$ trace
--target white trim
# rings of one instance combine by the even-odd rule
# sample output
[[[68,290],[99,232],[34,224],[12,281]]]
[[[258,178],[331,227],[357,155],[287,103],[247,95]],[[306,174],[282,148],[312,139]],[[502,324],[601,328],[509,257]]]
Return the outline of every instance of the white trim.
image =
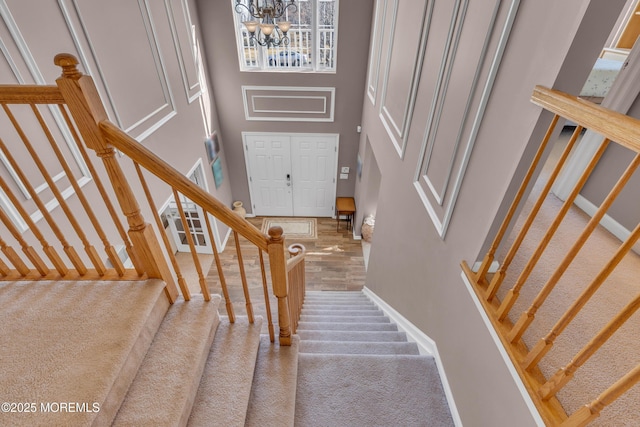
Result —
[[[439,218],[426,193],[419,182],[419,175],[421,171],[421,165],[419,166],[414,186],[418,191],[420,197],[440,236],[444,238],[450,222],[462,184],[463,179],[475,144],[488,102],[506,46],[512,26],[515,20],[520,2],[520,0],[512,0],[492,61],[473,122],[470,135],[467,141],[462,161],[458,172],[455,179],[454,186],[449,204],[446,206],[443,219]],[[423,158],[425,151],[422,151],[420,158]],[[423,144],[423,149],[427,149]]]
[[[189,83],[189,76],[186,67],[185,57],[180,40],[174,14],[173,8],[171,4],[172,0],[166,0],[164,1],[174,46],[179,65],[183,85],[188,102],[191,103],[198,99],[202,93],[199,80],[192,84]],[[180,0],[181,5],[186,28],[189,30],[192,28],[192,24],[186,0]],[[195,61],[195,54],[193,48],[192,32],[188,31],[187,36],[189,40],[189,50],[191,62],[193,63],[195,75],[197,81],[198,70]]]
[[[335,87],[304,87],[282,86],[246,86],[241,86],[245,120],[250,121],[289,121],[312,122],[334,122],[335,108]],[[253,109],[255,107],[253,99],[257,97],[313,99],[324,98],[324,111],[282,111],[274,110],[266,111]],[[298,96],[276,95],[250,95],[248,91],[291,92],[323,92],[328,95],[323,97],[315,96],[306,96],[302,95]],[[309,117],[299,117],[293,116],[285,117],[253,116],[252,113],[270,113],[268,112],[279,113],[304,114],[316,114],[320,115],[329,113],[327,117],[319,117],[315,118]],[[249,109],[249,95],[251,98],[251,112]],[[327,111],[327,98],[330,98],[329,108]]]
[[[420,37],[420,42],[417,47],[410,83],[402,119],[402,127],[398,126],[384,104],[386,100],[393,49],[395,41],[395,29],[397,18],[399,4],[399,0],[394,3],[394,8],[392,28],[390,32],[387,59],[383,84],[379,117],[389,136],[400,158],[403,160],[406,149],[409,131],[411,124],[416,101],[419,83],[421,75],[434,6],[434,2],[425,2],[423,7]],[[392,132],[391,125],[397,133]]]
[[[454,424],[459,427],[463,426],[449,383],[435,342],[401,314],[388,304],[371,290],[365,286],[362,292],[373,301],[398,327],[398,329],[406,333],[408,340],[417,344],[420,354],[425,355],[433,356],[436,363],[444,391],[449,407]]]
[[[280,95],[272,96],[260,95],[256,95],[251,97],[252,111],[255,113],[280,113],[303,114],[321,114],[327,112],[327,97],[309,96],[310,97],[302,96],[286,96]],[[318,111],[310,110],[264,110],[256,108],[255,101],[257,99],[262,99],[260,98],[269,99],[301,99],[318,100],[318,99],[323,101],[323,109]]]
[[[605,213],[599,224],[617,238],[623,242],[631,235],[631,231],[629,230],[609,215]],[[591,217],[595,214],[599,207],[594,204],[579,193],[573,203]],[[632,248],[633,251],[640,255],[640,240]]]
[[[527,390],[504,347],[484,309],[475,292],[463,271],[461,277],[485,325],[495,344],[498,351],[502,357],[504,362],[516,385],[533,419],[539,427],[545,427],[545,424],[540,415]]]
[[[232,229],[229,227],[228,226],[227,232],[224,239],[221,244],[221,245],[219,249],[219,253],[222,253],[226,246],[229,238],[231,234]]]
[[[375,106],[376,102],[376,95],[380,70],[382,47],[384,31],[384,27],[386,20],[386,16],[387,0],[376,0],[374,26],[372,33],[373,35],[371,39],[371,48],[369,56],[369,61],[367,81],[367,94],[373,106]],[[372,86],[372,80],[374,83]]]

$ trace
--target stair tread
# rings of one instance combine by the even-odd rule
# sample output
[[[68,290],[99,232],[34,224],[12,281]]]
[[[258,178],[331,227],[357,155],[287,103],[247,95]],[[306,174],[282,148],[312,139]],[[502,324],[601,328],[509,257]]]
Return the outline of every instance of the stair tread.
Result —
[[[250,397],[252,382],[260,340],[260,332],[263,321],[262,317],[256,316],[254,324],[249,324],[247,318],[238,316],[234,324],[230,324],[227,317],[223,316],[209,353],[204,372],[198,388],[188,425],[193,426],[219,425],[230,426],[243,426]]]
[[[302,315],[318,315],[341,316],[384,316],[384,313],[380,310],[338,310],[340,309],[332,310],[324,310],[306,309],[302,309]]]
[[[340,305],[328,304],[309,304],[305,302],[303,306],[303,310],[317,310],[340,311],[348,310],[361,311],[380,311],[375,305],[371,304],[350,305],[344,304]]]
[[[107,425],[111,423],[169,305],[164,292],[164,282],[155,279],[144,281],[29,281],[1,282],[0,289],[4,301],[10,301],[0,312],[2,343],[0,352],[3,368],[0,372],[0,383],[5,396],[16,402],[29,402],[36,398],[41,402],[89,402],[90,411],[58,412],[12,413],[10,419],[3,418],[13,426],[54,425]],[[94,403],[99,404],[99,412],[93,412]]]
[[[189,416],[208,353],[219,322],[218,307],[221,298],[215,294],[210,302],[205,302],[201,295],[194,295],[190,301],[185,301],[181,298],[172,305],[166,315],[114,421],[113,426],[131,426],[184,425]]]
[[[364,331],[369,330],[384,331],[382,330],[393,331],[397,331],[398,329],[396,324],[392,323],[370,322],[372,323],[362,322],[308,322],[300,321],[297,327],[297,331],[304,330],[351,330],[355,331],[360,330]]]
[[[415,425],[435,425],[444,427],[454,425],[436,365],[433,357],[409,355],[371,355],[311,354],[301,353],[299,357],[295,420],[295,426],[323,425],[356,425],[360,426]]]
[[[419,351],[416,343],[412,342],[359,342],[329,341],[302,340],[299,347],[301,353],[330,354],[395,354],[418,355]]]
[[[293,337],[291,346],[280,346],[277,342],[271,343],[268,335],[261,335],[260,346],[254,374],[250,398],[245,423],[245,427],[260,426],[293,425],[295,414],[295,402],[298,362],[298,350],[299,340],[297,336]]]
[[[344,323],[348,322],[363,323],[390,323],[390,319],[385,316],[359,316],[331,315],[314,315],[302,314],[300,318],[300,322],[337,322]]]
[[[366,341],[371,342],[406,341],[406,333],[397,331],[349,331],[331,330],[327,331],[317,330],[302,330],[297,333],[303,341],[309,340],[324,341]]]

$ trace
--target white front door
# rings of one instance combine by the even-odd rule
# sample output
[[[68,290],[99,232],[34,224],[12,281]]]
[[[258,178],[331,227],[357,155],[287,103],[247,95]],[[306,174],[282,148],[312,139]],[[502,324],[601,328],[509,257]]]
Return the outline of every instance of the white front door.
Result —
[[[325,217],[330,217],[334,214],[336,163],[336,137],[329,135],[314,135],[310,136],[292,136],[292,167],[294,216]]]
[[[253,209],[254,214],[266,216],[292,216],[293,208],[291,173],[290,140],[288,136],[268,134],[256,135],[245,135],[245,145],[247,152],[248,170],[250,171],[249,182],[251,189]]]
[[[317,134],[264,134],[244,133],[244,137],[247,168],[253,211],[257,216],[292,216],[331,217],[334,213],[334,205],[336,188],[337,154],[337,135]]]

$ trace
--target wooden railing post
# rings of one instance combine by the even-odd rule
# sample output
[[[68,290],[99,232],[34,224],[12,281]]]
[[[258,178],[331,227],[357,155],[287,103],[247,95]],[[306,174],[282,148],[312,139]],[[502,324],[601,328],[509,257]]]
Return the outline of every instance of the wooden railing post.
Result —
[[[288,287],[287,283],[288,279],[286,264],[284,240],[282,236],[283,232],[282,228],[278,226],[274,226],[269,229],[268,233],[270,237],[268,245],[269,262],[272,280],[273,291],[277,299],[278,305],[279,343],[284,346],[291,346],[291,334],[290,317],[287,291]]]
[[[162,279],[166,284],[165,291],[170,301],[174,302],[178,295],[177,288],[156,236],[151,226],[145,222],[134,194],[115,156],[115,149],[106,143],[98,126],[100,122],[109,120],[92,78],[81,73],[77,68],[78,60],[71,54],[57,54],[53,62],[62,68],[62,75],[56,81],[59,88],[75,121],[78,130],[88,148],[92,149],[102,159],[120,205],[122,212],[127,218],[129,229],[128,233],[132,242],[136,256],[148,277]]]

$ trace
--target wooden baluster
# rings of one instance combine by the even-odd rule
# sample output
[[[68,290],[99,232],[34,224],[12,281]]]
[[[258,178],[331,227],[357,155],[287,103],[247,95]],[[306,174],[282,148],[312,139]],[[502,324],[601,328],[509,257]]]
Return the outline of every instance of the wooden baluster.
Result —
[[[93,150],[102,159],[106,171],[113,186],[123,214],[126,216],[129,227],[129,234],[136,256],[148,277],[162,279],[166,283],[165,292],[170,302],[174,303],[178,295],[178,291],[162,250],[151,226],[145,222],[134,194],[115,156],[115,151],[106,141],[98,125],[103,122],[107,122],[108,118],[92,78],[79,72],[76,67],[78,63],[77,59],[69,54],[59,54],[54,58],[54,63],[62,68],[62,76],[55,80],[63,96],[67,102],[67,106],[86,145]]]
[[[492,301],[499,289],[505,277],[506,273],[519,249],[552,187],[564,164],[580,135],[583,127],[577,126],[556,164],[537,200],[511,246],[504,260],[499,269],[494,275],[487,290],[487,300]],[[515,210],[520,202],[521,196],[517,196],[517,204],[512,205],[510,221],[512,220]],[[544,146],[550,135],[551,128],[550,128],[545,139]],[[523,187],[519,190],[523,192],[528,184],[523,182]],[[530,179],[529,173],[534,173],[531,168],[526,179]],[[509,223],[502,223],[505,228],[504,233]]]
[[[68,242],[55,221],[50,214],[45,205],[22,170],[9,151],[0,137],[0,149],[3,153],[16,173],[47,223],[62,245],[65,252],[76,270],[80,275],[84,275],[88,270],[74,248]],[[20,206],[20,203],[14,203],[15,207]]]
[[[588,424],[600,415],[602,409],[614,402],[619,397],[640,381],[640,364],[619,380],[602,393],[594,400],[577,411],[573,413],[570,417],[561,424],[562,427],[581,427]]]
[[[0,275],[4,276],[5,277],[9,275],[10,273],[10,269],[8,265],[1,259],[0,260]]]
[[[639,223],[630,235],[618,249],[614,255],[607,263],[584,291],[580,295],[558,321],[547,335],[539,340],[538,342],[524,359],[523,366],[529,370],[534,367],[551,348],[556,338],[569,324],[579,313],[580,311],[619,263],[630,250],[640,237],[640,225]]]
[[[92,263],[95,269],[101,276],[105,274],[106,268],[95,248],[89,241],[76,219],[75,216],[62,195],[55,182],[50,175],[40,157],[7,105],[2,106],[26,148],[59,204],[84,247],[85,251]],[[70,182],[73,181],[73,176],[68,176]]]
[[[92,208],[85,196],[83,191],[78,184],[66,160],[37,107],[32,104],[31,108],[47,138],[56,156],[85,211],[95,231],[102,243],[108,258],[119,276],[123,276],[125,271],[124,267],[115,249],[109,241]],[[104,268],[102,262],[99,257],[100,265]],[[100,270],[97,271],[104,276],[104,272],[100,273]]]
[[[184,301],[189,301],[191,298],[189,289],[184,278],[181,273],[179,265],[171,247],[170,242],[167,236],[155,203],[152,197],[146,181],[143,175],[139,164],[134,162],[137,173],[144,192],[150,207],[158,229],[163,241],[167,253],[169,257],[177,277],[179,286],[183,295]]]
[[[547,400],[554,396],[559,390],[571,380],[575,371],[580,367],[599,349],[604,345],[607,341],[640,307],[640,293],[632,301],[601,329],[595,337],[591,339],[587,345],[581,349],[579,353],[564,367],[558,370],[537,392],[543,400]]]
[[[205,301],[210,301],[211,297],[202,269],[201,264],[196,251],[194,242],[186,216],[178,193],[174,188],[173,193],[174,197],[178,209],[185,234],[196,270],[199,278],[200,287]]]
[[[210,240],[212,244],[213,248],[213,252],[219,279],[225,302],[227,314],[230,323],[235,323],[235,316],[232,302],[229,295],[227,285],[223,271],[217,247],[208,216],[209,215],[205,210],[205,221],[208,231]]]
[[[291,257],[288,263],[287,267],[289,270],[289,280],[290,292],[289,299],[294,301],[291,312],[292,333],[296,333],[304,299],[305,285],[305,269],[304,258],[306,251],[305,247],[301,244],[294,244],[288,247],[288,250]]]
[[[634,158],[625,171],[591,218],[579,237],[569,251],[555,271],[542,288],[530,306],[520,317],[508,335],[510,342],[514,343],[518,341],[533,321],[537,311],[552,291],[564,273],[580,250],[584,245],[591,234],[599,224],[601,220],[604,216],[640,164],[640,153],[634,157]]]
[[[240,246],[239,237],[238,233],[234,230],[233,232],[234,236],[236,251],[238,258],[238,262],[241,278],[245,300],[246,309],[249,323],[254,323],[254,318],[252,305],[246,276],[242,254]]]
[[[24,253],[31,262],[41,276],[45,276],[49,273],[49,269],[32,246],[27,243],[22,236],[21,232],[17,229],[8,216],[0,208],[0,219],[9,230],[14,238],[21,246]],[[27,273],[29,270],[27,267]]]
[[[10,262],[23,277],[29,274],[30,270],[28,267],[11,246],[7,245],[7,243],[0,237],[0,250],[6,255]]]
[[[144,272],[140,262],[137,258],[124,228],[109,197],[100,177],[95,168],[92,161],[88,155],[87,151],[79,136],[71,119],[64,105],[59,105],[59,109],[70,131],[78,149],[84,161],[88,168],[90,173],[110,215],[115,226],[122,240],[129,258],[137,273],[141,276]],[[119,275],[124,275],[124,267],[120,261],[117,265],[113,265]],[[122,273],[119,271],[122,267]]]
[[[50,246],[48,242],[44,237],[39,229],[33,221],[13,192],[6,183],[4,179],[0,176],[0,186],[20,215],[25,222],[28,228],[40,243],[44,252],[52,263],[61,276],[66,276],[68,269],[57,252],[54,247]]]
[[[264,258],[262,250],[258,248],[259,254],[261,272],[266,312],[268,324],[268,328],[270,340],[272,343],[275,341],[274,330],[270,305],[270,297],[268,289],[267,279],[264,262]]]
[[[504,321],[519,295],[519,291],[524,285],[534,267],[567,213],[573,204],[580,191],[601,157],[609,143],[609,139],[604,139],[594,156],[576,184],[572,191],[563,204],[558,213],[524,268],[513,287],[509,291],[505,297],[497,312],[499,321]]]
[[[555,115],[543,139],[516,195],[497,233],[492,242],[492,244],[484,258],[478,270],[475,275],[476,283],[483,284],[486,280],[486,275],[495,258],[495,254],[512,220],[529,184],[534,173],[551,137],[560,116]],[[504,276],[506,269],[500,268],[501,274]],[[495,294],[495,293],[487,298],[490,302]]]
[[[282,236],[283,230],[280,226],[275,226],[270,228],[268,233],[270,237],[268,245],[269,262],[271,274],[273,290],[278,302],[279,343],[283,346],[291,346],[291,334],[290,319],[287,298],[287,274],[285,254],[284,238]]]

